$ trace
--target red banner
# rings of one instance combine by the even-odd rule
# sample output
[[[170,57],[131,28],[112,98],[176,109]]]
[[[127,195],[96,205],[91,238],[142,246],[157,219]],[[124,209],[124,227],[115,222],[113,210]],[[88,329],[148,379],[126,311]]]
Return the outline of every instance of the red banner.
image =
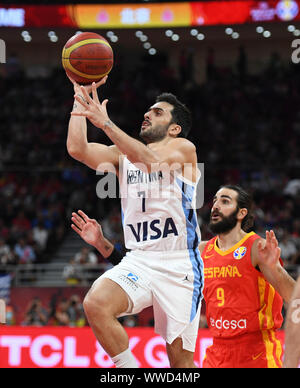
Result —
[[[283,21],[285,22],[300,19],[300,1],[291,0],[287,1],[277,0],[271,0],[267,1],[214,1],[190,3],[192,10],[191,14],[192,18],[191,25],[229,25],[249,23]]]
[[[36,368],[40,367],[49,368],[110,368],[114,366],[111,360],[96,340],[92,331],[89,327],[80,328],[60,327],[26,327],[14,326],[10,327],[2,326],[0,329],[0,367],[3,368]],[[130,347],[137,361],[140,368],[168,368],[169,364],[166,352],[164,339],[154,333],[153,328],[126,328],[129,337]],[[197,365],[201,367],[207,346],[211,346],[212,340],[208,330],[200,329],[198,337],[194,360]],[[279,333],[282,342],[284,338],[284,331]]]
[[[0,26],[3,27],[77,27],[79,26],[73,16],[74,6],[60,5],[48,5],[42,6],[31,5],[1,6],[0,4]]]
[[[87,4],[67,5],[29,5],[0,5],[0,27],[74,27],[86,29],[111,28],[133,28],[174,27],[179,26],[186,27],[198,25],[230,25],[248,23],[271,22],[289,22],[300,20],[300,0],[277,0],[261,1],[253,0],[235,1],[214,1],[184,2],[174,3],[170,2],[154,3],[146,3],[142,5],[132,4],[99,4],[91,5]]]

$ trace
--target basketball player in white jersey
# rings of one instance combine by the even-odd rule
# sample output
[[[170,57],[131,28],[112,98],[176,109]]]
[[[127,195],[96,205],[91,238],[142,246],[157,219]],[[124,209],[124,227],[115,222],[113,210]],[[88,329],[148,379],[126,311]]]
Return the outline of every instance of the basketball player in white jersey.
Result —
[[[96,85],[81,87],[73,81],[75,93],[75,101],[69,124],[67,148],[70,155],[95,170],[105,162],[113,165],[119,178],[120,186],[123,225],[126,248],[130,250],[118,265],[106,272],[95,281],[84,300],[84,310],[95,335],[101,345],[110,356],[117,367],[128,368],[139,367],[129,348],[128,336],[117,318],[125,315],[136,314],[148,306],[153,306],[155,326],[155,331],[164,338],[171,367],[195,367],[193,356],[197,337],[203,285],[203,264],[199,252],[200,232],[194,207],[196,186],[199,176],[195,146],[185,138],[191,127],[190,112],[173,94],[163,93],[146,112],[141,127],[140,135],[144,143],[129,136],[114,124],[109,118],[106,107],[108,100],[99,103],[96,88],[106,82],[106,78]],[[108,146],[87,141],[86,117],[110,138],[114,145]],[[93,99],[88,95],[91,91]]]
[[[300,365],[300,277],[299,275],[294,288],[290,303],[288,307],[285,324],[285,345],[284,364],[283,364],[285,368],[298,368]]]

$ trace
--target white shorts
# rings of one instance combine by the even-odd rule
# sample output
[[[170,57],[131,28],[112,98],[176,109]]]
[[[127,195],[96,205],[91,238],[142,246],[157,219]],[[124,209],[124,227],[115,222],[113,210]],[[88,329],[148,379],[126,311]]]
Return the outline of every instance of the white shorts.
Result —
[[[132,251],[127,253],[120,263],[103,274],[100,278],[108,278],[120,285],[129,297],[129,309],[119,316],[137,314],[148,306],[153,306],[155,327],[155,332],[163,337],[166,342],[170,344],[178,337],[182,338],[183,348],[193,352],[195,348],[198,331],[204,278],[203,273],[203,264],[198,249],[190,250],[166,252],[154,251]]]

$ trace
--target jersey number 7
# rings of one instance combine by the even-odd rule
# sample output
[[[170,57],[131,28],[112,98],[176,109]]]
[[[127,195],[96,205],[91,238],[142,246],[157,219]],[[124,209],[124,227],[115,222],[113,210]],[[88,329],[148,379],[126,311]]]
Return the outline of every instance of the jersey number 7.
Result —
[[[137,193],[139,197],[142,197],[142,212],[145,212],[146,211],[145,206],[145,197],[146,193],[145,191],[141,191]]]

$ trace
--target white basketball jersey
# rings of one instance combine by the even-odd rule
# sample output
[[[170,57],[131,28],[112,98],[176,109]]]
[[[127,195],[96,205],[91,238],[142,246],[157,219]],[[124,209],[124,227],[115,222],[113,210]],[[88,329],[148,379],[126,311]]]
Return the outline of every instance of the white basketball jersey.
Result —
[[[199,177],[195,184],[174,171],[172,173],[163,171],[153,172],[149,174],[142,171],[125,157],[122,164],[122,170],[119,178],[122,212],[122,218],[126,248],[132,250],[167,251],[193,249],[197,248],[201,240],[201,236],[195,209],[196,197],[196,188]]]

